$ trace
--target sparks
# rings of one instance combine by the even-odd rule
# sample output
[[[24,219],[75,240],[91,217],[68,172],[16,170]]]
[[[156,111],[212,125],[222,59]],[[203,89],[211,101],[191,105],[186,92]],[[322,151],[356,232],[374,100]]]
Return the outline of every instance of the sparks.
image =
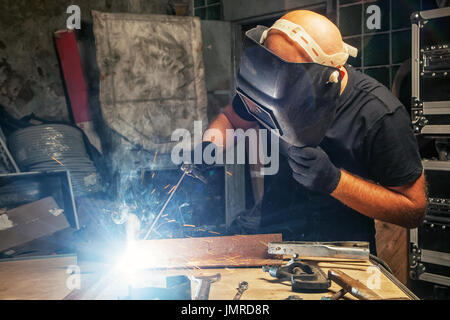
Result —
[[[64,166],[62,163],[55,158],[53,157],[51,157],[51,158],[62,166]]]

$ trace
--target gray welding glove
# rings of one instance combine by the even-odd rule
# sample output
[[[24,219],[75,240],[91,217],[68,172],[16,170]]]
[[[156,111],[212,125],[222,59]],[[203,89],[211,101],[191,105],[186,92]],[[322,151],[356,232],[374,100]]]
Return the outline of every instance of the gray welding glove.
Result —
[[[295,147],[290,147],[288,153],[289,158],[288,161],[290,166],[293,171],[293,176],[296,181],[309,190],[322,192],[330,194],[337,188],[341,175],[341,171],[333,165],[327,154],[319,147],[305,147],[301,148]]]
[[[208,148],[208,152],[213,149],[218,151],[218,147],[212,142],[203,142],[192,150],[190,155],[191,163],[183,163],[180,169],[187,173],[186,174],[190,176],[198,179],[207,184],[207,171],[212,168],[215,164],[208,164],[204,161],[204,157],[203,157],[205,149]],[[195,158],[194,156],[196,152],[200,153],[200,151],[202,155],[201,162],[195,164]],[[218,152],[214,151],[210,153],[214,156]]]

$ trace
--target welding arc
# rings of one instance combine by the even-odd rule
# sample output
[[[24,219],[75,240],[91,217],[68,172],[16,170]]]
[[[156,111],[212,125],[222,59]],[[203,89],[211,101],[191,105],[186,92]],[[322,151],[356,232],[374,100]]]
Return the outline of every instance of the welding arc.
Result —
[[[186,174],[185,170],[177,183],[173,188],[173,190],[170,194],[168,198],[161,209],[159,213],[155,218],[152,224],[146,234],[143,240],[147,240],[150,234],[160,217],[164,211],[166,207],[170,201],[172,197],[175,193],[178,187],[184,178]]]

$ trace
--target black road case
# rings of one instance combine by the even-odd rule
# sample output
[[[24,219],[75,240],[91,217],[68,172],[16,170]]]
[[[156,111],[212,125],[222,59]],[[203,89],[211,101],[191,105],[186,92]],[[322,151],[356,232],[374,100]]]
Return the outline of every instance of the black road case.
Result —
[[[450,6],[445,8],[416,12],[412,16],[412,115],[413,127],[416,134],[428,135],[434,136],[450,135],[450,19]]]

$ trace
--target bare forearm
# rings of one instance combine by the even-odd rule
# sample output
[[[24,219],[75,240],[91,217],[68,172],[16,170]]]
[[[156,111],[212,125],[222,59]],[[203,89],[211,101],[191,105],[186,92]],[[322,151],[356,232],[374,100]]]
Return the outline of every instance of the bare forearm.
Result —
[[[210,125],[208,129],[203,136],[203,141],[210,141],[221,147],[226,146],[226,129],[233,129],[234,127],[224,114],[220,114]]]
[[[239,117],[234,111],[233,107],[230,105],[225,107],[223,112],[211,123],[208,129],[203,136],[203,141],[210,141],[221,147],[227,146],[226,135],[226,130],[239,128],[245,130],[255,126],[257,122],[247,121]],[[234,141],[231,141],[227,143],[234,143]]]
[[[426,200],[424,187],[423,176],[412,185],[414,193],[408,195],[392,190],[365,180],[359,177],[352,175],[341,169],[341,178],[337,187],[331,195],[353,209],[369,217],[376,219],[410,228],[415,227],[422,221],[426,206]]]

